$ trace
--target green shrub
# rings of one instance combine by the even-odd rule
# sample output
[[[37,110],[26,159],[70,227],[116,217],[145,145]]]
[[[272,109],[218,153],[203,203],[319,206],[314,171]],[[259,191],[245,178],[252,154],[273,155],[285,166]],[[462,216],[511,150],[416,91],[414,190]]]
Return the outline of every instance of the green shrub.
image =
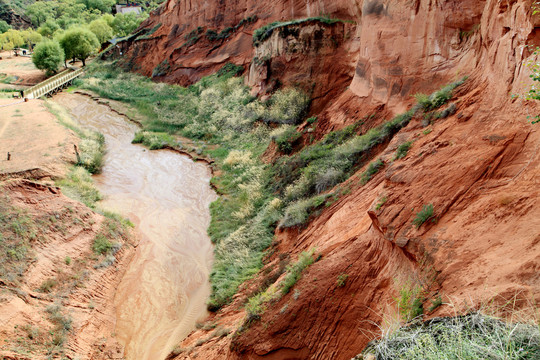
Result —
[[[245,307],[247,314],[246,323],[250,324],[249,323],[256,319],[259,319],[262,314],[264,313],[267,308],[267,303],[271,301],[279,298],[279,294],[275,289],[275,287],[270,287],[265,291],[257,294],[248,299],[248,301]]]
[[[423,205],[422,210],[417,213],[413,221],[413,223],[416,227],[417,229],[428,220],[433,217],[434,212],[434,208],[432,204],[427,204],[429,205]]]
[[[413,143],[412,141],[408,141],[403,143],[398,146],[395,157],[394,158],[395,160],[403,158],[406,156]]]
[[[134,139],[131,142],[135,144],[140,143],[147,147],[151,150],[155,150],[164,148],[175,142],[171,136],[166,133],[154,132],[142,131],[138,131],[135,135]]]
[[[94,185],[90,173],[85,168],[78,166],[74,166],[66,178],[58,181],[57,184],[61,187],[63,192],[68,196],[83,203],[90,208],[94,208],[97,201],[101,200],[102,196]]]
[[[478,313],[473,313],[468,315],[433,319],[423,323],[403,327],[379,340],[369,344],[363,353],[373,355],[377,359],[393,359],[414,360],[418,359],[433,360],[445,359],[450,360],[503,359],[530,360],[540,358],[540,331],[537,324],[515,323],[510,323]]]
[[[337,287],[342,287],[346,285],[347,280],[349,276],[348,274],[344,273],[343,273],[338,276],[336,284],[337,284]]]
[[[54,304],[55,305],[50,305],[46,307],[46,311],[49,315],[49,319],[52,323],[56,325],[56,331],[66,332],[72,330],[72,320],[70,316],[63,313],[64,308],[60,305]]]
[[[364,185],[368,183],[375,174],[379,172],[384,166],[384,162],[380,159],[379,159],[374,162],[370,163],[368,167],[364,173],[362,174],[361,181],[362,185]]]
[[[442,298],[443,297],[439,296],[437,298],[432,301],[432,304],[427,311],[432,312],[443,304]]]
[[[298,132],[294,126],[286,126],[283,132],[276,137],[274,139],[280,151],[287,154],[293,151],[293,145],[302,135],[302,133]]]
[[[403,284],[399,290],[399,297],[396,299],[398,307],[399,312],[403,320],[407,322],[410,321],[423,314],[423,292],[420,286],[412,284],[409,280]]]
[[[265,117],[266,122],[283,124],[296,125],[300,123],[308,108],[310,103],[310,99],[305,93],[300,90],[292,88],[282,90],[278,90],[272,97],[270,103],[269,110]]]
[[[388,201],[387,196],[383,196],[383,198],[382,196],[376,205],[375,208],[376,212],[377,211],[381,209],[383,205]]]
[[[326,196],[321,195],[305,199],[299,200],[289,205],[286,209],[283,217],[279,224],[279,228],[284,228],[298,226],[306,223],[312,211],[317,208],[323,205],[326,199]]]
[[[452,98],[454,89],[461,85],[466,81],[467,77],[462,78],[462,79],[444,86],[444,87],[428,96],[428,95],[422,93],[418,93],[414,95],[419,107],[426,112],[436,109],[440,107],[446,103]]]
[[[113,245],[107,238],[104,234],[100,233],[98,233],[95,238],[92,247],[93,251],[97,253],[98,254],[105,254],[109,252],[113,247]]]
[[[0,185],[0,280],[8,284],[13,284],[18,285],[22,278],[22,276],[31,262],[30,260],[33,255],[30,244],[37,236],[37,232],[39,228],[33,219],[28,215],[26,211],[15,206],[7,195],[9,192]]]
[[[42,283],[40,286],[39,290],[44,293],[50,293],[55,286],[57,285],[57,281],[55,279],[49,278],[42,282]]]
[[[165,60],[157,65],[156,66],[153,70],[152,73],[152,78],[157,77],[163,76],[167,74],[170,70],[171,68],[167,58]]]
[[[76,164],[82,166],[86,169],[92,174],[100,173],[103,165],[103,159],[105,151],[105,140],[103,135],[99,133],[95,132],[83,137],[79,145],[80,153],[79,160]]]
[[[301,277],[304,270],[308,267],[315,262],[314,256],[315,250],[313,249],[309,251],[301,253],[296,263],[287,267],[287,273],[282,283],[281,293],[283,295],[287,294],[290,290],[297,282]]]

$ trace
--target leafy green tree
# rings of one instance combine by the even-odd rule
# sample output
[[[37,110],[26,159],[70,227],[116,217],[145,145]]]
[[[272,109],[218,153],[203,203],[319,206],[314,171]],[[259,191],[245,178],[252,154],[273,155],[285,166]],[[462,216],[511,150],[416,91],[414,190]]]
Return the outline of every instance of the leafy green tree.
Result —
[[[101,11],[103,13],[110,13],[112,9],[112,7],[116,4],[116,0],[81,0],[81,3],[85,4],[86,7],[91,10],[94,9]]]
[[[42,35],[36,31],[31,29],[27,29],[23,31],[22,32],[21,36],[22,35],[29,49],[32,50],[35,45],[39,43],[42,39]]]
[[[47,19],[47,21],[40,26],[37,30],[41,35],[47,37],[51,38],[56,31],[60,29],[60,27],[56,21],[52,19]]]
[[[38,1],[28,6],[26,10],[26,14],[30,19],[33,25],[37,27],[46,22],[46,20],[50,18],[54,18],[55,13],[53,7],[56,2],[52,1]]]
[[[22,36],[20,31],[12,29],[11,29],[0,35],[2,37],[3,49],[7,51],[14,50],[14,52],[16,52],[15,50],[22,46],[25,42],[23,36]]]
[[[126,14],[117,14],[113,21],[113,30],[116,35],[121,37],[126,36],[134,31],[145,18],[145,16],[143,15],[138,16],[132,13]]]
[[[4,51],[8,51],[8,52],[13,50],[14,48],[14,47],[13,43],[9,41],[6,41],[2,43],[2,48]]]
[[[105,14],[100,18],[103,20],[112,28],[113,26],[114,16],[110,14]]]
[[[58,69],[64,61],[64,52],[60,45],[57,41],[47,39],[40,42],[35,48],[35,50],[32,56],[32,60],[34,64],[38,69],[46,71],[48,75],[56,73]]]
[[[63,48],[66,58],[77,58],[81,60],[85,67],[85,62],[88,57],[96,53],[100,46],[100,44],[95,34],[89,30],[84,28],[71,28],[66,30],[60,40],[60,46]]]
[[[0,34],[4,33],[10,29],[11,29],[11,27],[6,21],[2,20],[0,20]]]
[[[102,44],[107,41],[110,40],[113,36],[113,32],[112,28],[108,25],[106,21],[102,19],[98,19],[91,22],[90,23],[88,27],[96,36],[100,44]]]

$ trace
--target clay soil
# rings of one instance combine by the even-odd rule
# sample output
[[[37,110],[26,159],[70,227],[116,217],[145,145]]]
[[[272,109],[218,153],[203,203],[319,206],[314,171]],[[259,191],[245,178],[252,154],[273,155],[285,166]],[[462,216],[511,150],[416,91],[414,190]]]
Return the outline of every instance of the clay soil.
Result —
[[[53,181],[64,177],[76,158],[72,147],[79,141],[74,133],[59,124],[55,116],[48,111],[43,100],[24,101],[5,97],[0,99],[0,202],[2,225],[0,236],[12,246],[18,241],[27,241],[7,255],[9,268],[0,279],[0,359],[39,359],[77,356],[82,359],[122,359],[124,349],[114,340],[115,310],[113,299],[116,287],[133,253],[136,240],[134,234],[119,238],[123,244],[112,266],[98,267],[104,258],[92,252],[92,245],[98,233],[111,226],[111,220],[97,213],[79,202],[66,197]],[[0,72],[19,76],[18,84],[30,84],[42,78],[26,57],[10,58],[0,60]]]

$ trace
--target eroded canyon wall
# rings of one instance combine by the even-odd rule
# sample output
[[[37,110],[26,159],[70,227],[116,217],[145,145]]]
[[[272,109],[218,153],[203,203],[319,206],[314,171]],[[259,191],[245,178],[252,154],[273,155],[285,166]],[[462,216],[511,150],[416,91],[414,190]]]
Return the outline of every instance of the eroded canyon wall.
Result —
[[[170,0],[143,24],[143,29],[157,29],[148,37],[133,40],[123,62],[134,70],[150,76],[166,60],[165,70],[155,79],[186,85],[230,62],[246,66],[246,81],[259,95],[273,88],[275,81],[288,85],[299,84],[309,74],[316,100],[310,112],[320,116],[315,135],[318,139],[330,131],[348,125],[367,115],[378,114],[371,126],[412,106],[415,92],[429,93],[450,82],[469,76],[452,99],[456,112],[446,119],[428,123],[418,117],[371,156],[384,161],[386,168],[363,187],[355,176],[346,183],[350,191],[304,228],[278,232],[273,250],[259,276],[245,284],[232,303],[213,315],[209,321],[231,330],[231,336],[211,337],[206,329],[195,330],[179,347],[187,350],[169,358],[283,359],[350,359],[375,337],[393,311],[399,278],[430,282],[428,300],[442,296],[446,304],[430,315],[454,314],[465,306],[495,299],[529,299],[540,294],[539,266],[540,260],[540,221],[536,215],[540,209],[539,130],[525,119],[539,112],[538,106],[509,96],[526,91],[529,72],[528,61],[535,60],[531,47],[538,45],[540,19],[532,14],[531,1],[414,0],[406,1],[212,1],[202,2]],[[241,327],[244,321],[243,304],[268,274],[278,267],[284,255],[292,257],[314,247],[323,257],[306,271],[293,292],[283,297],[247,329]],[[306,36],[273,34],[254,48],[252,37],[254,30],[268,23],[322,15],[346,21],[329,26],[310,22],[293,27]],[[436,221],[418,229],[411,223],[416,213],[426,204],[433,204]],[[209,28],[219,33],[254,15],[258,18],[231,31],[229,36],[213,42],[204,35]],[[394,158],[397,146],[406,141],[414,142],[408,155],[400,161]],[[335,280],[342,274],[349,276],[345,286],[339,286]],[[320,44],[312,49],[305,44]]]

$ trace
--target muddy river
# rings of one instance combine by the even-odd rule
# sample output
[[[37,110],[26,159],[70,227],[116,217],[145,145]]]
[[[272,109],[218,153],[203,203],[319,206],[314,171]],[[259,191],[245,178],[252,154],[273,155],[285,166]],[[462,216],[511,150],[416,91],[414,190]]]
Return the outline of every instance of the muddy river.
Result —
[[[115,299],[117,318],[116,336],[125,346],[127,360],[162,360],[178,342],[194,329],[195,323],[206,315],[205,303],[210,291],[208,279],[212,261],[212,246],[206,232],[210,220],[209,205],[216,197],[209,185],[211,174],[205,165],[194,162],[187,157],[168,150],[150,151],[139,145],[130,144],[137,126],[103,106],[84,96],[72,94],[55,95],[54,101],[64,106],[83,127],[101,132],[105,136],[107,153],[105,159],[102,174],[95,177],[96,186],[106,196],[100,207],[122,214],[132,221],[141,237],[141,241],[117,291]]]

